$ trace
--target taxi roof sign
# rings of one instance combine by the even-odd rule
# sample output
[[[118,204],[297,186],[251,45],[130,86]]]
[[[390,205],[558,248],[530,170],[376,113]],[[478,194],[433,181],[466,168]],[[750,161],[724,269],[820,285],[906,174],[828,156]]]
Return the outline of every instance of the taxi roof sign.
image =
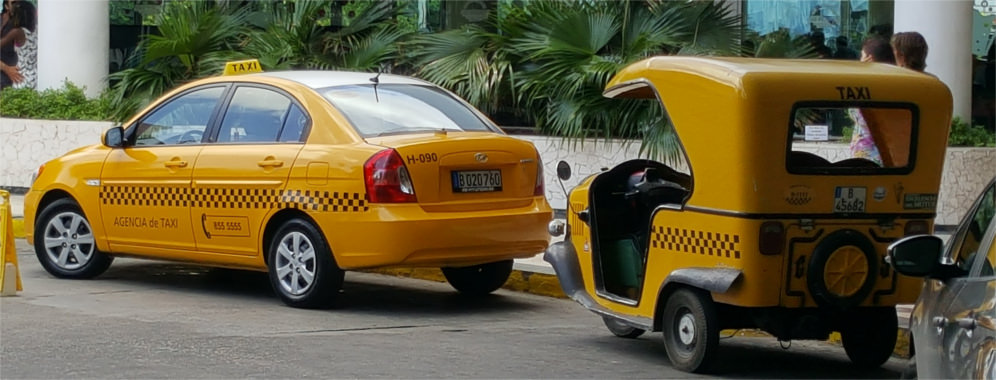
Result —
[[[249,59],[246,60],[227,62],[224,70],[223,75],[235,75],[251,73],[258,73],[263,71],[257,59]]]

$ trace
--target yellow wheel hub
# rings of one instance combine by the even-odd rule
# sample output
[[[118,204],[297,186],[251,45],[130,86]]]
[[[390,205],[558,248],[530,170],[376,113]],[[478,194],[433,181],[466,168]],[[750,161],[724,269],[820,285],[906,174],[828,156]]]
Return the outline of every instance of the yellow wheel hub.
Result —
[[[865,255],[858,247],[848,245],[839,248],[832,253],[828,259],[824,268],[824,282],[827,290],[835,296],[843,298],[851,296],[858,292],[868,277],[869,273],[869,264]]]

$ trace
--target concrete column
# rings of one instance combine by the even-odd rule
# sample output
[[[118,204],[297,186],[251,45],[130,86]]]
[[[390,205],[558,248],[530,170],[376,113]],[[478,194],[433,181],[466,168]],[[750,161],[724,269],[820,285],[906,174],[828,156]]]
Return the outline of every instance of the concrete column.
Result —
[[[85,86],[87,96],[95,97],[107,87],[107,78],[109,67],[109,0],[38,0],[38,89],[61,88],[66,79],[78,86]]]
[[[973,0],[894,0],[894,32],[916,31],[923,35],[928,45],[928,51],[926,71],[935,75],[950,87],[954,103],[953,114],[965,120],[970,120],[972,101],[971,92],[972,58],[972,42]]]

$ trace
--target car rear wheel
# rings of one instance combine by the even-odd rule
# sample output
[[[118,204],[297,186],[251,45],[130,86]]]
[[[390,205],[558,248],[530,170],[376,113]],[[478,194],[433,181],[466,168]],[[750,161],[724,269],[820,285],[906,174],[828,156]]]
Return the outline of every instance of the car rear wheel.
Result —
[[[875,368],[886,362],[893,353],[897,342],[898,322],[897,314],[894,308],[878,308],[861,312],[855,312],[846,320],[841,332],[842,344],[849,359],[857,366],[863,368]]]
[[[301,308],[324,308],[332,305],[343,283],[344,273],[337,265],[329,247],[323,236],[315,226],[309,222],[301,219],[290,219],[279,228],[271,242],[268,254],[269,277],[274,290],[286,305]]]
[[[513,260],[495,262],[466,267],[447,267],[441,268],[444,275],[448,282],[459,292],[470,295],[486,295],[500,288],[508,279],[512,271],[513,265]]]
[[[603,321],[608,330],[616,336],[622,338],[633,339],[638,337],[645,333],[645,330],[630,326],[615,318],[605,316],[607,317],[603,317]]]
[[[712,301],[708,294],[701,291],[689,289],[681,289],[676,291],[667,299],[663,317],[663,335],[667,354],[675,368],[687,372],[701,373],[708,371],[718,349],[719,337],[719,328],[714,306]]]
[[[90,224],[77,203],[70,199],[60,199],[46,206],[40,214],[36,226],[36,233],[34,239],[35,253],[44,269],[52,275],[61,278],[85,279],[97,276],[106,271],[113,261],[113,257],[99,251]]]

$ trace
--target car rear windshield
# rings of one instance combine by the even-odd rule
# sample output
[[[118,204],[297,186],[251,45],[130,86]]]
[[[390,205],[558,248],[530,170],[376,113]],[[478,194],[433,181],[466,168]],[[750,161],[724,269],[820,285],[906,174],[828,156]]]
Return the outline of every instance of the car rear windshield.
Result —
[[[873,174],[906,173],[912,170],[915,148],[915,136],[918,114],[916,106],[905,104],[812,104],[803,104],[795,106],[792,112],[789,131],[789,147],[786,160],[787,169],[790,173],[807,174]]]
[[[366,84],[329,87],[318,91],[347,117],[356,130],[365,137],[444,130],[451,131],[490,131],[489,126],[470,109],[445,91],[429,86],[409,84]]]

